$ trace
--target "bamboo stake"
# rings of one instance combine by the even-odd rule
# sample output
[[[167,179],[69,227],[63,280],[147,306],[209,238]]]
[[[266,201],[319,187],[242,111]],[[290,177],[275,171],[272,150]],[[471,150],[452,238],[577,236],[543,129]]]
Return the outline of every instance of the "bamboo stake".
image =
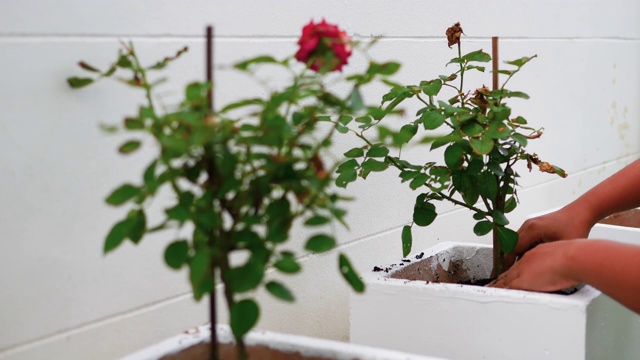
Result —
[[[219,358],[217,342],[217,332],[216,305],[215,276],[216,276],[214,263],[211,266],[211,272],[213,285],[213,289],[211,291],[209,299],[211,332],[210,359],[213,360],[218,360]],[[214,32],[212,26],[207,26],[206,31],[206,61],[205,65],[207,82],[211,83],[211,88],[209,89],[207,94],[209,101],[209,109],[212,114],[214,110],[213,83],[213,40]]]
[[[492,51],[493,81],[493,90],[497,90],[499,87],[499,81],[498,79],[499,75],[497,71],[498,71],[498,38],[499,37],[496,36],[492,37]]]

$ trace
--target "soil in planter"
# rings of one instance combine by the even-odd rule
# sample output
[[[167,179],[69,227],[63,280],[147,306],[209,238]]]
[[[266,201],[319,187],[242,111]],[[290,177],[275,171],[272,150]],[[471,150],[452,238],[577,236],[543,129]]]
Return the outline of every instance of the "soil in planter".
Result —
[[[260,345],[248,347],[249,359],[252,360],[328,360],[332,358],[311,356],[311,357],[304,356],[298,352],[285,352],[280,350],[272,349],[266,346]],[[210,343],[200,343],[179,352],[175,354],[166,356],[159,360],[209,360]],[[235,347],[231,344],[219,344],[219,350],[220,360],[237,360]]]
[[[422,256],[416,258],[420,261],[410,264],[403,263],[401,268],[393,272],[389,278],[414,281],[422,281],[436,283],[443,283],[467,285],[478,286],[484,286],[494,280],[483,276],[479,264],[471,264],[471,271],[468,266],[464,266],[464,260],[460,259],[450,260],[448,271],[442,266],[443,260],[436,256],[431,256],[423,259]],[[578,286],[553,292],[553,294],[568,295],[572,294],[578,291],[583,285]],[[377,267],[381,271],[390,272],[391,268],[384,269]],[[474,266],[477,270],[473,270]]]
[[[598,222],[604,224],[636,228],[640,228],[640,209],[633,209],[626,211],[622,212],[611,215]]]

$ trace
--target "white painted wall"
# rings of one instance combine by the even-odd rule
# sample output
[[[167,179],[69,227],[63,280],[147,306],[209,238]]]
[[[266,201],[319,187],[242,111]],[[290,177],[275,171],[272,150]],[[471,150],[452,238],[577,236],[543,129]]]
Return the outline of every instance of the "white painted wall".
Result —
[[[282,55],[292,53],[301,28],[311,17],[337,23],[363,40],[374,34],[386,37],[373,51],[376,58],[403,60],[404,66],[398,79],[415,83],[445,72],[443,66],[453,55],[442,40],[444,29],[460,20],[467,35],[465,49],[489,48],[489,36],[500,35],[502,60],[533,54],[540,55],[513,83],[513,87],[527,92],[533,98],[516,106],[532,123],[546,128],[546,135],[532,145],[534,150],[571,173],[566,181],[536,173],[522,180],[521,204],[512,221],[518,225],[528,214],[564,204],[638,156],[640,147],[640,5],[634,0],[590,1],[454,1],[409,0],[400,2],[376,0],[278,1],[220,1],[28,0],[0,2],[0,202],[0,359],[28,359],[115,358],[207,320],[205,304],[192,303],[185,275],[164,269],[161,255],[169,236],[150,237],[137,247],[127,245],[106,258],[101,255],[103,237],[122,212],[103,205],[105,194],[124,180],[136,181],[152,150],[125,159],[114,152],[121,139],[103,135],[97,124],[119,121],[141,101],[138,93],[109,82],[81,91],[71,91],[64,79],[78,73],[75,63],[81,58],[104,67],[112,61],[120,39],[133,39],[144,59],[153,60],[189,44],[190,53],[171,67],[167,101],[180,94],[182,84],[203,77],[203,31],[205,24],[216,24],[216,60],[219,65],[266,52]],[[337,251],[347,252],[357,267],[365,269],[400,257],[400,229],[410,221],[413,193],[400,184],[392,173],[350,185],[348,191],[359,199],[350,206],[351,231],[338,229],[340,248],[329,254],[303,257],[304,274],[286,279],[299,299],[295,305],[281,304],[265,296],[261,328],[342,340],[348,337],[348,289],[337,273]],[[444,207],[436,224],[413,235],[416,250],[443,240],[488,241],[472,236],[470,215]],[[241,92],[233,75],[220,71],[216,94],[219,103],[238,97]],[[341,142],[336,151],[350,146]]]

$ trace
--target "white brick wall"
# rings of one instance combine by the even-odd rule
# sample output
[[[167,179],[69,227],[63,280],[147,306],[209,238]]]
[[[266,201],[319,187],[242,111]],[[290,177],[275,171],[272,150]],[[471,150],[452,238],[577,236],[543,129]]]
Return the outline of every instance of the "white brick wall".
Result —
[[[114,153],[121,139],[104,135],[97,124],[120,121],[141,100],[139,93],[109,82],[81,91],[71,91],[64,79],[78,73],[75,63],[81,58],[103,67],[114,59],[118,38],[134,40],[141,55],[150,61],[189,44],[190,52],[171,67],[167,101],[179,94],[182,85],[203,75],[203,30],[206,23],[217,26],[216,60],[219,65],[266,52],[282,55],[292,53],[301,27],[311,19],[326,19],[365,39],[374,34],[387,36],[374,50],[376,58],[401,60],[404,65],[398,79],[411,83],[445,73],[444,65],[453,55],[441,39],[445,28],[460,20],[467,35],[465,49],[490,48],[489,36],[501,36],[501,60],[534,54],[540,55],[513,82],[512,87],[529,93],[531,100],[513,104],[516,110],[547,131],[541,140],[531,143],[535,151],[571,173],[566,181],[538,173],[522,179],[521,204],[512,221],[518,225],[528,214],[566,203],[639,155],[640,145],[640,5],[634,0],[590,1],[469,1],[447,2],[424,0],[393,1],[371,0],[339,1],[220,1],[28,0],[0,2],[0,290],[0,359],[112,359],[207,320],[206,305],[192,303],[185,275],[164,269],[161,254],[169,237],[148,238],[136,248],[127,245],[105,258],[100,252],[106,231],[122,213],[103,205],[104,196],[122,180],[137,180],[150,152],[124,158]],[[347,252],[361,270],[400,257],[400,227],[410,221],[413,193],[390,173],[348,186],[358,200],[350,205],[350,231],[338,229],[340,248],[330,254],[303,257],[304,274],[286,279],[298,298],[296,305],[281,304],[264,296],[261,328],[344,340],[348,337],[348,289],[337,272],[337,251]],[[414,234],[415,251],[441,240],[488,241],[472,236],[470,214],[445,208],[435,224]],[[216,94],[219,103],[235,98],[242,90],[232,75],[220,70]],[[345,138],[335,151],[349,147]]]

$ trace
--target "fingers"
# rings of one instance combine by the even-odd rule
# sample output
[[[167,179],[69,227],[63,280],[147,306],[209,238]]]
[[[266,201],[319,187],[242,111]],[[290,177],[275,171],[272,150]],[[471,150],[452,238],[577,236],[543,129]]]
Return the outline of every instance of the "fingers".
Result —
[[[502,288],[509,289],[510,287],[510,282],[508,278],[509,274],[509,271],[506,271],[499,276],[494,280],[485,286],[487,287]]]

